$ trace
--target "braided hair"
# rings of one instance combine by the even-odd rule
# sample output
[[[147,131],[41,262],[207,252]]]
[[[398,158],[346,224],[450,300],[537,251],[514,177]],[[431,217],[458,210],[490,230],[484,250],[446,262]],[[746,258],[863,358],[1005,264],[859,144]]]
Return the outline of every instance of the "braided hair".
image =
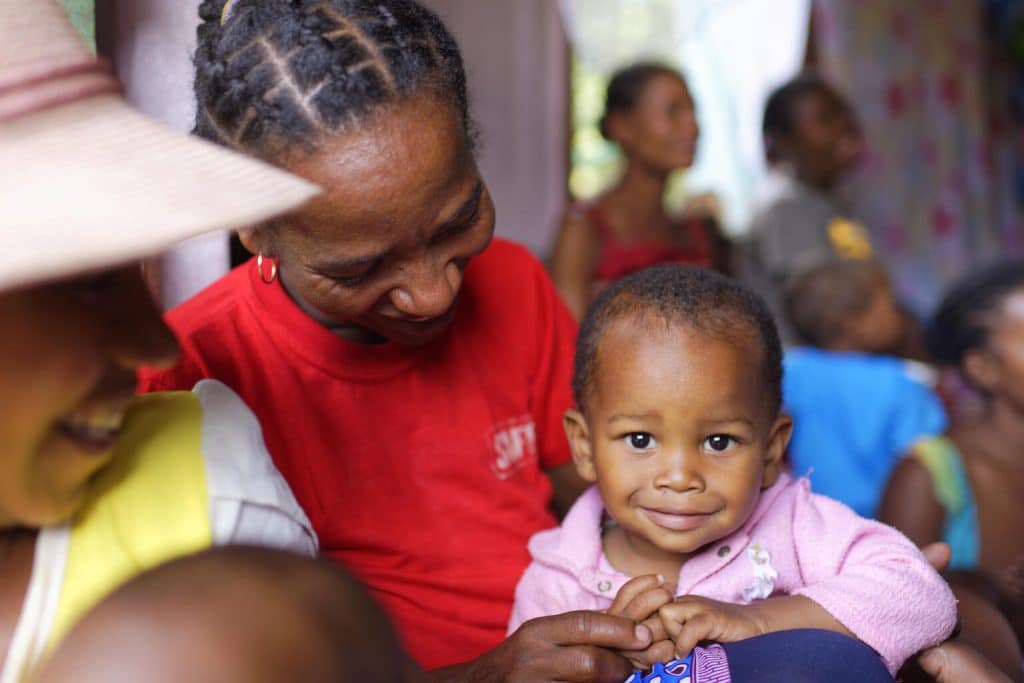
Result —
[[[1016,259],[992,266],[969,275],[954,285],[939,304],[926,331],[925,341],[929,350],[939,362],[960,366],[967,352],[984,347],[988,342],[991,329],[998,318],[999,310],[1007,297],[1017,289],[1024,287],[1024,259]]]
[[[469,148],[474,147],[475,129],[469,111],[466,76],[458,45],[437,16],[413,0],[230,0],[202,0],[199,9],[198,45],[195,55],[197,112],[194,133],[221,144],[268,158],[296,144],[312,152],[323,135],[349,131],[366,122],[373,114],[414,94],[426,93],[449,101],[460,118]]]

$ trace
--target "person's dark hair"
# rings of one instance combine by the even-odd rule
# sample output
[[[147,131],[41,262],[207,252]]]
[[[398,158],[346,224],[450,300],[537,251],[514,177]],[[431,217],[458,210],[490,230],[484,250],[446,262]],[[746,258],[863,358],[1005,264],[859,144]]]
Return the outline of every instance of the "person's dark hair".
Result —
[[[868,261],[829,259],[798,271],[785,283],[783,297],[785,313],[794,330],[804,343],[820,348],[827,348],[839,337],[844,321],[863,313],[871,306],[873,296],[880,285],[888,284],[888,274],[880,264]]]
[[[1024,286],[1024,259],[1016,259],[997,264],[968,275],[953,286],[940,302],[926,330],[925,341],[929,350],[940,363],[959,366],[969,351],[984,347],[987,343],[992,326],[997,321],[1000,309],[1005,299],[1014,291]]]
[[[600,121],[600,131],[605,138],[611,140],[608,128],[608,119],[613,113],[630,111],[636,106],[650,80],[657,76],[669,76],[682,79],[680,72],[666,65],[654,62],[640,62],[624,68],[616,72],[610,80],[607,89],[605,111]]]
[[[469,111],[465,69],[455,40],[436,15],[412,0],[234,0],[225,12],[226,0],[203,0],[199,8],[198,46],[195,54],[197,114],[194,132],[207,139],[262,156],[270,156],[297,143],[310,151],[324,134],[342,132],[365,122],[375,113],[413,94],[428,93],[450,101],[461,119],[468,143],[472,146],[476,135]]]
[[[780,140],[792,134],[796,126],[796,110],[799,103],[806,96],[820,93],[837,96],[835,89],[819,76],[812,73],[805,73],[781,85],[770,94],[766,102],[762,124],[762,132],[766,156],[769,162],[779,161],[779,146]]]
[[[572,386],[577,404],[582,407],[586,394],[592,385],[598,362],[598,347],[607,329],[616,321],[633,316],[644,317],[650,316],[672,325],[680,325],[728,343],[748,343],[752,336],[761,351],[760,370],[769,410],[776,415],[781,406],[782,348],[775,324],[767,305],[759,296],[737,281],[710,270],[676,265],[664,265],[651,268],[619,280],[600,294],[583,319],[578,337]]]

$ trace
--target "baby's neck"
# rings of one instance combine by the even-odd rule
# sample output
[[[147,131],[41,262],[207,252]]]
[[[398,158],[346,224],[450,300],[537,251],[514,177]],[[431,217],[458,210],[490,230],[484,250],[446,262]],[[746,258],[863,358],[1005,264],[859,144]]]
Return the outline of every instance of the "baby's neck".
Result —
[[[607,560],[615,570],[630,577],[634,577],[653,574],[662,576],[667,587],[674,592],[681,568],[692,555],[666,552],[645,541],[625,532],[620,526],[612,525],[605,530],[602,539],[603,550]]]

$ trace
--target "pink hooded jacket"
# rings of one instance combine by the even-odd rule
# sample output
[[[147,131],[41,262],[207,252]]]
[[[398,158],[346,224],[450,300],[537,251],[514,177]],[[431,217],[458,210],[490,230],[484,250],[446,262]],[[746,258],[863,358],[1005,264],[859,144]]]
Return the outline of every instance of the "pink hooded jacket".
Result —
[[[944,640],[952,632],[958,615],[952,591],[911,542],[893,528],[860,517],[842,503],[811,493],[808,479],[794,480],[785,475],[763,493],[751,518],[732,535],[714,543],[682,566],[678,579],[677,595],[690,594],[739,604],[771,595],[803,595],[818,603],[867,645],[877,651],[893,674],[912,654]],[[531,618],[570,611],[606,609],[628,577],[611,567],[602,551],[601,534],[604,506],[596,486],[580,497],[560,527],[535,534],[528,545],[533,559],[517,587],[509,633]]]

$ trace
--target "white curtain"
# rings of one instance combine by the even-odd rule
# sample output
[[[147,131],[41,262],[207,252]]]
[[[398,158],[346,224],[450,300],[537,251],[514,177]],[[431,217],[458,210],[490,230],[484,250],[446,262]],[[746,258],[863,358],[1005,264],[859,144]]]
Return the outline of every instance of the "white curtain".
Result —
[[[727,230],[742,234],[749,220],[751,202],[765,171],[760,129],[764,101],[772,89],[798,73],[803,63],[810,20],[811,0],[560,0],[572,44],[579,58],[592,68],[608,75],[615,69],[642,58],[668,59],[682,67],[697,105],[701,134],[697,158],[686,179],[688,193],[713,192],[722,200]]]

